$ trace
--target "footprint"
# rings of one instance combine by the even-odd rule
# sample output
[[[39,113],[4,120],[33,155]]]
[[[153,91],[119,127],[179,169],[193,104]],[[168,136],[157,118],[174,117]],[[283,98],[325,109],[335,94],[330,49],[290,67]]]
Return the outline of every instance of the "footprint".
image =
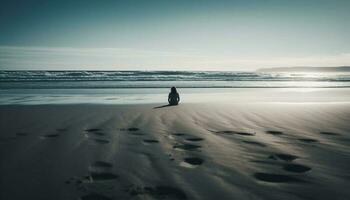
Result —
[[[140,136],[146,135],[143,133],[136,132],[132,132],[130,133],[129,134],[129,135]]]
[[[320,132],[320,134],[332,136],[339,136],[340,134],[339,133],[329,132]]]
[[[261,147],[266,147],[266,145],[262,143],[253,141],[243,141],[244,143],[253,145]]]
[[[171,135],[178,136],[185,136],[187,134],[181,133],[174,133]]]
[[[184,140],[192,142],[196,142],[204,140],[203,138],[195,137],[191,138],[187,138]]]
[[[91,176],[92,181],[107,181],[114,180],[118,178],[118,175],[112,174],[114,173],[106,172],[93,172],[90,174],[90,178]]]
[[[262,173],[255,173],[254,176],[256,179],[261,181],[275,183],[281,183],[298,182],[303,182],[303,181],[297,178],[287,175],[278,174]]]
[[[268,134],[277,135],[281,135],[284,133],[280,131],[274,131],[270,130],[265,132]]]
[[[93,128],[91,129],[87,129],[84,131],[89,132],[94,132],[102,130],[97,128]]]
[[[237,134],[235,135],[249,136],[253,136],[256,134],[254,133],[243,132],[231,131],[213,131],[216,133],[221,134],[232,135]]]
[[[268,158],[277,160],[278,159],[285,161],[292,161],[298,158],[298,156],[293,155],[289,154],[285,154],[281,153],[279,154],[274,154],[269,156]]]
[[[55,138],[59,136],[59,134],[45,134],[47,135],[43,135],[40,137],[45,138]]]
[[[91,132],[94,134],[98,136],[104,136],[105,134],[106,133],[98,132]]]
[[[290,172],[301,173],[307,172],[307,171],[311,170],[311,168],[307,166],[298,164],[287,164],[283,166],[283,169]]]
[[[201,146],[192,144],[178,144],[173,146],[174,149],[178,149],[188,151],[193,151],[198,149],[202,147]]]
[[[297,140],[308,143],[314,143],[318,142],[318,140],[309,138],[301,138]]]
[[[159,143],[159,141],[158,140],[148,139],[144,139],[143,142],[148,143]]]
[[[86,195],[85,195],[80,198],[80,200],[110,200],[113,199],[106,196],[96,193],[91,193]]]
[[[128,129],[123,128],[119,130],[122,131],[126,131],[131,132],[128,134],[137,135],[143,135],[145,134],[141,133],[136,132],[140,130],[139,128],[132,127],[130,128],[126,128]]]
[[[173,197],[176,199],[181,199],[186,200],[187,198],[186,194],[181,190],[177,188],[168,186],[156,186],[155,188],[149,187],[145,187],[145,190],[152,196],[158,197],[167,196]]]
[[[101,139],[94,139],[95,142],[101,144],[106,144],[110,142],[109,140]]]
[[[112,168],[113,166],[114,165],[108,162],[102,161],[95,161],[92,165],[92,167],[101,168]]]
[[[234,134],[246,136],[254,136],[255,134],[256,133],[252,134],[254,133],[242,132],[234,132]]]
[[[184,162],[188,163],[192,165],[201,165],[204,161],[203,159],[196,157],[188,157],[184,159]]]
[[[161,185],[162,186],[148,187],[137,187],[133,186],[133,187],[127,189],[127,191],[130,195],[134,196],[139,195],[147,195],[151,196],[156,199],[176,199],[187,200],[187,195],[181,190],[177,188],[169,186],[165,186]]]

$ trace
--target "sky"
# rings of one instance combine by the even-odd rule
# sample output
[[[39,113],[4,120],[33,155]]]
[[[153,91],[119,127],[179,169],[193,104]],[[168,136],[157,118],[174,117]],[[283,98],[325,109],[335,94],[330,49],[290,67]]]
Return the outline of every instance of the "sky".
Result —
[[[253,70],[266,67],[315,66],[333,66],[350,65],[350,0],[344,0],[188,0],[73,0],[0,0],[0,70],[168,70]]]

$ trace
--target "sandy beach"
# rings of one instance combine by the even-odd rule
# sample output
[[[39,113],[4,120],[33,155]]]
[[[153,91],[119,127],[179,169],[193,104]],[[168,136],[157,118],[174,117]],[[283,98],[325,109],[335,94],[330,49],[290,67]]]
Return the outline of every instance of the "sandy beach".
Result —
[[[0,13],[0,200],[350,200],[350,0],[323,1],[317,0],[297,0],[293,1],[267,0],[254,1],[234,0],[203,1],[195,0],[74,0],[1,0]]]
[[[0,198],[5,200],[30,199],[80,199],[84,200],[97,199],[277,199],[350,199],[350,192],[347,188],[350,183],[349,167],[350,163],[350,104],[345,102],[331,103],[233,103],[227,102],[218,104],[212,103],[184,103],[176,106],[156,108],[159,104],[113,105],[0,105],[0,125],[1,129],[0,146],[1,161]]]

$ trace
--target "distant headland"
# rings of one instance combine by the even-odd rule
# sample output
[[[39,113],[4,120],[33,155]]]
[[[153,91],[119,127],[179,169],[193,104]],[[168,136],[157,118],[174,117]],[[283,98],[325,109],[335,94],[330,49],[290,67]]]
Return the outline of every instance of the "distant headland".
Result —
[[[257,72],[350,72],[350,66],[339,66],[335,67],[286,67],[268,68],[262,68],[257,70]]]

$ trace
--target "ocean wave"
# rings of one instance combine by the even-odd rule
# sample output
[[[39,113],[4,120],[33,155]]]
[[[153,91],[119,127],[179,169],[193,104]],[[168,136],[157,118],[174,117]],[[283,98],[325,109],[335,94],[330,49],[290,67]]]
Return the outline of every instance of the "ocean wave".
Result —
[[[320,74],[304,73],[269,73],[247,72],[239,72],[187,71],[0,71],[0,89],[43,89],[82,88],[164,88],[174,86],[185,88],[274,88],[278,87],[282,88],[297,87],[312,87],[327,88],[350,87],[350,74],[344,73],[339,74],[331,73]]]
[[[326,73],[322,74],[298,73],[268,73],[248,72],[244,72],[200,71],[0,71],[0,82],[16,82],[21,81],[26,82],[39,81],[37,82],[64,81],[350,81],[350,74],[342,73],[343,74]]]

